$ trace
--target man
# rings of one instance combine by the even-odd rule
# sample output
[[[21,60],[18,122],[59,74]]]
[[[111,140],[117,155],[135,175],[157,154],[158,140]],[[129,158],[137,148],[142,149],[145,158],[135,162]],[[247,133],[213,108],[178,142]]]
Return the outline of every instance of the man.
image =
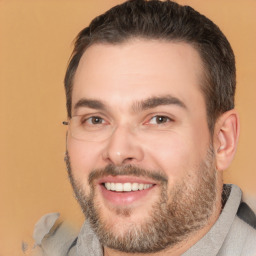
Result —
[[[80,32],[76,40],[74,50],[65,77],[65,85],[67,101],[68,121],[63,123],[68,125],[66,161],[70,180],[77,198],[86,217],[85,223],[77,237],[68,240],[63,247],[66,255],[93,255],[98,256],[133,255],[256,255],[256,246],[255,215],[245,203],[241,203],[241,191],[236,185],[223,185],[222,173],[230,164],[235,154],[239,133],[238,113],[234,110],[235,78],[235,58],[229,43],[217,26],[204,16],[187,6],[181,6],[174,2],[148,1],[138,0],[125,2],[93,20],[89,26]]]

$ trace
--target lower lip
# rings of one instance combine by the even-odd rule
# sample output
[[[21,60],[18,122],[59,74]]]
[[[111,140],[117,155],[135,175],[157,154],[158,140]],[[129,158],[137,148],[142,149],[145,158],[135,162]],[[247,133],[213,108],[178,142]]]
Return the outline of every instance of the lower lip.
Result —
[[[113,204],[121,206],[121,205],[125,205],[134,203],[134,202],[138,201],[146,196],[154,189],[155,185],[147,189],[143,190],[134,191],[128,192],[116,192],[107,190],[104,185],[100,185],[100,187],[102,194],[104,198],[105,199]]]

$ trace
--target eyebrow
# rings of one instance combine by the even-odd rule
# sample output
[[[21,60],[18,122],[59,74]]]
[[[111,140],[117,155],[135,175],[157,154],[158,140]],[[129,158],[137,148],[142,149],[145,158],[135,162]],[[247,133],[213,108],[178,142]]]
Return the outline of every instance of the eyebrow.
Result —
[[[163,96],[156,96],[140,101],[135,101],[132,106],[133,113],[134,112],[140,112],[149,109],[164,105],[175,105],[185,109],[187,109],[186,105],[179,99],[176,97],[169,95],[165,95]],[[106,106],[102,101],[94,99],[90,99],[82,98],[75,104],[74,108],[75,110],[81,107],[86,107],[99,110],[107,110]]]
[[[169,95],[163,95],[165,96],[151,97],[142,101],[135,102],[133,105],[133,110],[134,112],[138,112],[149,109],[164,105],[176,105],[182,108],[187,109],[186,105],[181,100],[176,97]]]
[[[83,98],[81,99],[75,104],[74,108],[75,110],[81,107],[86,107],[94,109],[105,110],[106,110],[106,108],[105,104],[101,101],[100,100],[90,99]]]

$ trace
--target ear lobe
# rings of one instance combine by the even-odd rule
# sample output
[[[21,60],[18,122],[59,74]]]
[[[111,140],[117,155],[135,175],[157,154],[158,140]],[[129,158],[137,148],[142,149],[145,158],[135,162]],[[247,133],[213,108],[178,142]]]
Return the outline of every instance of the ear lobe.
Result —
[[[233,109],[231,110],[226,112],[219,117],[217,121],[215,127],[214,138],[214,144],[216,160],[216,166],[217,170],[224,170],[228,168],[228,167],[231,163],[234,157],[236,150],[239,136],[240,128],[238,113]]]

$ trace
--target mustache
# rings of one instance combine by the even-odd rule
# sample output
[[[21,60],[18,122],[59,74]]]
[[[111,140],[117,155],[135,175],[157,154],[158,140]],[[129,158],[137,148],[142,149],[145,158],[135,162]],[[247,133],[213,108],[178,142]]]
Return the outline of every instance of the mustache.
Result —
[[[137,167],[132,165],[116,166],[112,164],[108,164],[105,168],[92,170],[88,177],[88,182],[91,186],[92,185],[94,181],[105,176],[110,176],[108,175],[115,176],[125,176],[125,175],[129,176],[144,177],[149,178],[155,181],[168,184],[168,176],[159,171],[152,171]]]

